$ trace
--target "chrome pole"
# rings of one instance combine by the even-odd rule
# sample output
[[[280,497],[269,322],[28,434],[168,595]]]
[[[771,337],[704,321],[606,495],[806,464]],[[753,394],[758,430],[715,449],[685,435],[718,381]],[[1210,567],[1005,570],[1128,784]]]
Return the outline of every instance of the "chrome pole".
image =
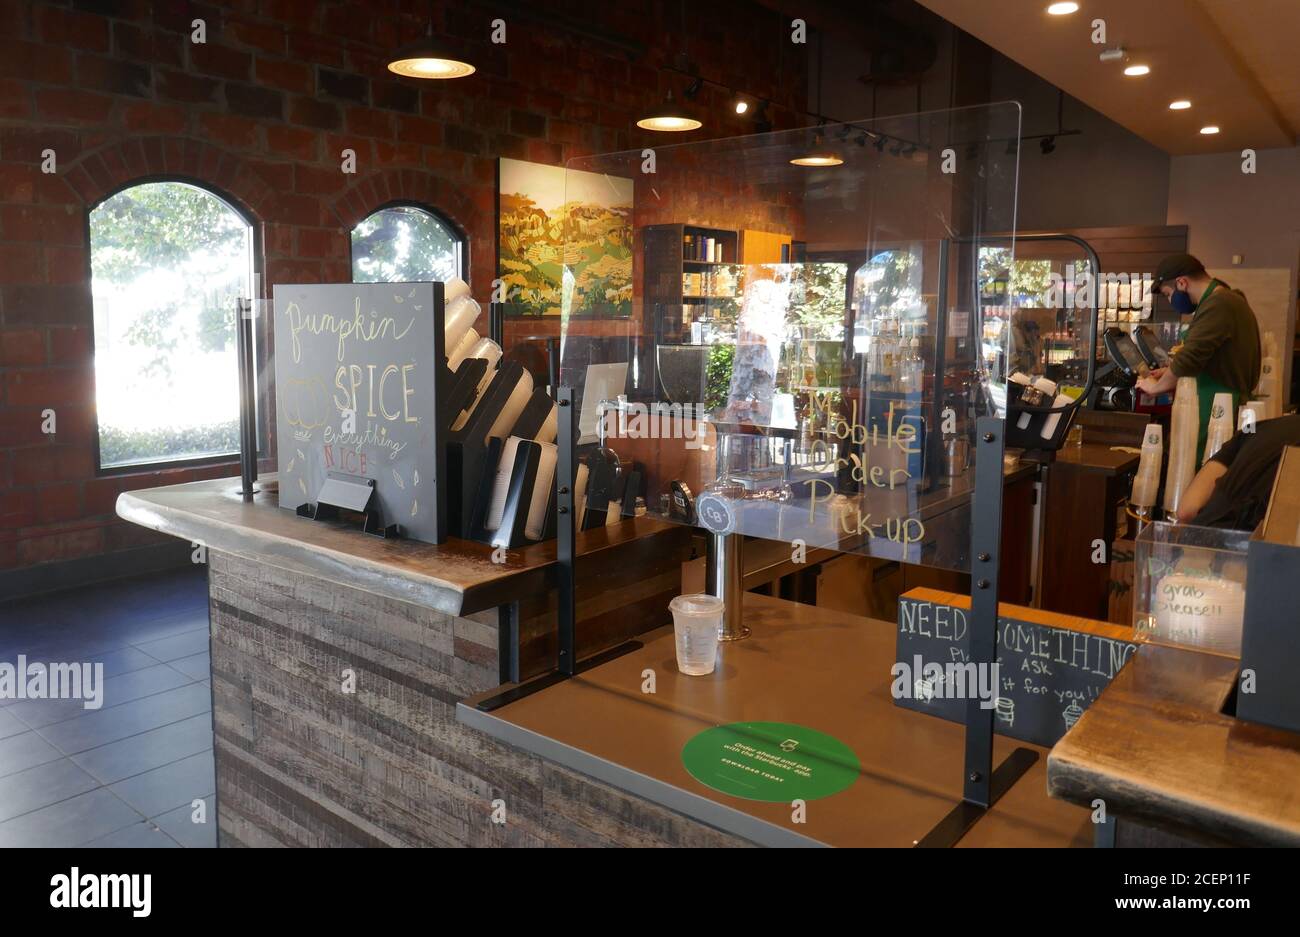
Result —
[[[710,534],[707,561],[707,590],[709,594],[722,598],[724,603],[723,619],[718,634],[719,641],[725,642],[741,640],[751,635],[751,630],[743,625],[743,562],[742,535],[738,533],[724,534]]]

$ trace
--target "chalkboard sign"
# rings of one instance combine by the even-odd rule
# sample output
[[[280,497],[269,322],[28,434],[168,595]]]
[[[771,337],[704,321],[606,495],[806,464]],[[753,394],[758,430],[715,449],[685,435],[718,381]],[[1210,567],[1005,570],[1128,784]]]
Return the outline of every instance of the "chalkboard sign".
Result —
[[[315,503],[329,478],[373,479],[372,510],[377,508],[383,525],[398,525],[399,536],[436,543],[446,539],[446,521],[442,436],[438,413],[438,385],[443,363],[443,284],[425,283],[282,285],[274,286],[274,347],[280,506],[289,510]]]
[[[1005,604],[998,625],[997,660],[999,664],[998,686],[993,704],[995,732],[1045,747],[1052,747],[1078,719],[1137,649],[1137,645],[1126,638],[1132,629]],[[957,672],[957,666],[969,662],[969,597],[924,588],[912,590],[899,598],[896,673],[910,678],[894,682],[903,690],[895,695],[896,705],[964,723],[967,699],[953,692],[951,675],[964,676],[967,686],[975,686],[975,678]]]

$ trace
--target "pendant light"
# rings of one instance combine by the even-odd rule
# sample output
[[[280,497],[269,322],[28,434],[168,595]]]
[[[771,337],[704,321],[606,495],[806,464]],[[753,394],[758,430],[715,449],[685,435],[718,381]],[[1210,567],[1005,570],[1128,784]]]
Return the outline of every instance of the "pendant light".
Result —
[[[637,121],[637,126],[643,129],[662,132],[678,132],[694,130],[701,128],[703,123],[690,115],[675,103],[670,88],[663,104],[652,110],[649,115]]]
[[[425,79],[449,79],[469,76],[476,71],[475,67],[453,53],[433,36],[433,13],[431,4],[428,32],[425,37],[401,46],[391,55],[387,65],[389,71],[401,76]]]
[[[812,151],[791,159],[789,163],[793,165],[812,168],[821,167],[830,167],[842,165],[844,160],[833,152],[824,148],[825,141],[824,134],[820,131],[815,134]]]

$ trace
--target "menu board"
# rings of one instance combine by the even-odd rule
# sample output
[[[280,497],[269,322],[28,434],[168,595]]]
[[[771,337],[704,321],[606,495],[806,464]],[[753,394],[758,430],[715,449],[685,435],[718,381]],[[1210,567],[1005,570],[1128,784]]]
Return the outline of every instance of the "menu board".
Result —
[[[996,691],[988,694],[997,733],[1047,747],[1054,745],[1075,723],[1137,649],[1136,643],[1116,637],[1129,629],[1079,621],[1079,627],[1062,627],[1003,615],[998,622]],[[896,653],[895,682],[900,691],[894,694],[896,705],[964,723],[968,698],[983,687],[969,660],[969,598],[920,588],[900,597]],[[1036,614],[1034,610],[1020,609],[1023,616]]]
[[[302,504],[316,504],[327,481],[364,485],[372,479],[374,492],[369,504],[382,525],[397,524],[399,536],[436,543],[445,539],[446,511],[439,504],[440,461],[444,460],[437,423],[437,376],[443,356],[441,326],[442,283],[279,285],[274,286],[274,353],[276,380],[276,426],[281,507],[295,511]]]

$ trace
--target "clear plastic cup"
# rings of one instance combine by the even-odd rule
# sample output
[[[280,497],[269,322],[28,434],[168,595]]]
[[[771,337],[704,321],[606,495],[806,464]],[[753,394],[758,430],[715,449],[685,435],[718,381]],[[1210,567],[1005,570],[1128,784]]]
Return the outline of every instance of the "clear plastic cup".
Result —
[[[704,675],[712,673],[715,668],[718,648],[718,633],[722,623],[724,604],[721,598],[705,594],[689,594],[676,597],[670,603],[670,610],[673,614],[677,662],[680,672],[689,675]]]

